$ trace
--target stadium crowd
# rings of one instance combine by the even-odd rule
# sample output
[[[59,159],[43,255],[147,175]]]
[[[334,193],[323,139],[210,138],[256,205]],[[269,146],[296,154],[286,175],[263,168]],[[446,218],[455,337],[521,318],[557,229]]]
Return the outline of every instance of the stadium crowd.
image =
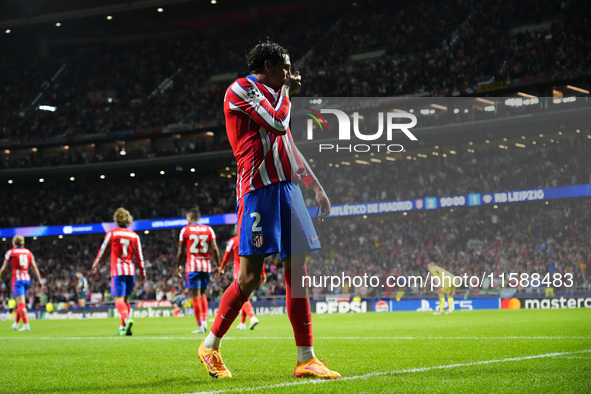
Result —
[[[321,56],[317,57],[324,67],[311,68],[307,76],[312,75],[312,83],[304,84],[302,91],[303,96],[334,96],[338,97],[375,96],[387,96],[407,94],[441,95],[474,93],[481,82],[506,81],[507,79],[543,76],[549,79],[570,79],[589,65],[589,39],[588,22],[578,8],[570,9],[565,3],[559,7],[557,2],[508,2],[481,2],[473,6],[467,18],[447,35],[439,35],[439,45],[432,45],[430,50],[405,51],[397,47],[391,47],[380,57],[367,62],[343,62],[346,50],[356,46],[348,44],[342,47],[336,45],[340,50],[325,48],[324,53],[339,54],[327,61]],[[384,16],[382,23],[374,21],[363,26],[375,26],[375,31],[392,31],[387,25],[391,21]],[[415,41],[402,34],[388,42],[400,42],[401,47],[411,47]],[[341,29],[335,29],[335,37],[324,42],[327,47],[340,40]],[[539,24],[547,22],[534,28],[523,29],[509,34],[510,29],[525,25]],[[400,19],[405,20],[406,10],[399,10]],[[428,26],[439,25],[430,19]],[[456,13],[461,14],[461,7],[455,7]],[[386,43],[375,48],[388,48]],[[370,36],[383,37],[384,33]],[[565,19],[556,18],[562,14]],[[355,25],[352,20],[347,25]]]
[[[533,204],[502,205],[497,208],[477,208],[446,210],[424,213],[412,213],[407,216],[369,216],[365,219],[360,217],[330,220],[326,225],[330,235],[319,254],[312,256],[309,265],[311,275],[338,275],[342,272],[350,276],[365,274],[379,276],[384,284],[387,276],[401,276],[418,275],[426,279],[426,266],[430,261],[445,267],[455,275],[480,276],[494,272],[498,289],[498,274],[505,273],[506,279],[511,272],[545,275],[549,273],[573,273],[573,286],[590,289],[591,273],[587,268],[591,263],[591,221],[589,217],[591,206],[589,199]],[[383,289],[368,287],[351,290],[361,295],[378,296]],[[471,289],[477,291],[489,289],[494,285],[489,282],[480,287]],[[426,289],[404,287],[400,290],[415,292]],[[535,288],[531,287],[525,292],[535,292]],[[557,290],[569,290],[565,285]]]
[[[430,211],[416,213],[361,216],[329,219],[324,223],[329,238],[322,241],[323,249],[308,258],[309,275],[378,276],[383,284],[388,276],[423,276],[425,287],[341,287],[331,293],[328,288],[312,288],[312,293],[316,298],[328,294],[348,293],[363,296],[376,297],[393,294],[401,290],[411,294],[429,291],[426,280],[426,264],[433,262],[446,268],[456,275],[475,275],[479,277],[493,273],[497,279],[494,284],[487,280],[478,288],[468,289],[474,292],[499,288],[498,278],[500,273],[539,273],[542,277],[548,273],[573,273],[573,287],[555,286],[555,290],[591,290],[591,203],[588,199],[502,205],[497,209],[488,207]],[[100,235],[86,236],[69,236],[62,239],[50,238],[29,239],[26,246],[35,254],[46,286],[45,295],[41,296],[39,288],[31,287],[30,300],[43,298],[53,302],[76,302],[76,271],[84,272],[88,277],[93,300],[108,300],[110,295],[110,271],[108,259],[97,274],[89,271],[102,239]],[[162,230],[140,235],[143,245],[148,281],[135,287],[134,299],[172,299],[184,293],[184,280],[176,276],[176,257],[178,230]],[[269,256],[265,263],[268,280],[253,294],[258,300],[285,295],[283,272],[277,256]],[[232,281],[233,269],[228,267],[224,275],[212,280],[207,294],[211,301],[219,300],[223,291]],[[215,227],[219,246],[222,251],[233,232],[232,226]],[[9,283],[5,280],[0,288],[5,302],[8,298]],[[538,292],[534,286],[519,290],[528,293]]]
[[[406,159],[404,155],[399,155],[395,162],[384,160],[380,163],[367,162],[371,165],[362,165],[349,161],[350,165],[343,165],[341,160],[333,158],[314,159],[314,170],[324,188],[328,191],[332,204],[346,204],[377,201],[405,200],[414,198],[451,196],[472,193],[485,193],[535,188],[542,188],[591,183],[591,170],[587,164],[591,144],[591,140],[585,136],[579,135],[569,140],[565,138],[558,143],[540,144],[523,149],[514,147],[506,150],[493,146],[472,153],[464,149],[457,149],[456,155],[448,154],[446,158],[430,155],[426,158]],[[307,206],[315,206],[314,194],[306,189],[305,194]]]
[[[212,175],[199,175],[187,174],[174,177],[142,179],[138,177],[118,180],[107,179],[100,181],[100,193],[97,193],[97,181],[84,180],[67,183],[52,183],[48,182],[31,185],[25,185],[12,188],[9,193],[0,193],[0,227],[15,227],[37,225],[52,225],[108,222],[112,221],[112,214],[120,206],[127,207],[135,219],[158,219],[176,217],[184,217],[186,210],[197,203],[204,214],[208,215],[235,212],[235,181],[230,179]],[[27,209],[13,210],[14,206],[22,206],[26,200]]]
[[[590,40],[585,4],[569,7],[567,2],[541,1],[508,2],[456,0],[441,7],[426,1],[405,4],[383,0],[376,0],[343,7],[319,6],[315,13],[304,13],[305,22],[297,33],[280,28],[290,15],[274,18],[253,26],[250,35],[237,34],[242,27],[228,28],[216,34],[216,38],[227,42],[226,46],[213,45],[212,37],[204,32],[161,40],[155,40],[118,47],[85,47],[78,55],[64,61],[35,59],[25,64],[1,59],[0,70],[8,82],[4,95],[0,96],[0,110],[3,114],[0,138],[14,138],[20,140],[38,140],[94,134],[103,135],[129,130],[147,130],[173,124],[222,124],[221,104],[228,81],[211,82],[208,77],[227,72],[246,73],[242,54],[253,45],[251,37],[270,37],[290,50],[295,66],[305,76],[301,96],[381,96],[418,93],[437,94],[437,90],[477,86],[480,82],[520,77],[551,76],[556,79],[570,79],[590,64]],[[30,105],[41,90],[45,91],[41,101],[57,108],[56,112],[40,111]],[[386,52],[367,61],[349,61],[350,55],[381,49]],[[550,26],[509,34],[511,28],[539,22],[552,22]],[[50,78],[65,64],[53,83]]]
[[[458,149],[457,154],[408,160],[401,156],[394,162],[386,160],[368,166],[357,164],[335,166],[340,162],[334,158],[315,159],[313,169],[329,195],[332,205],[377,201],[389,201],[438,196],[452,196],[477,192],[481,193],[591,183],[591,171],[587,163],[591,141],[582,134],[562,138],[560,143],[537,144],[526,149],[516,148],[504,150],[493,147],[472,153]],[[26,185],[8,185],[10,193],[0,193],[0,227],[94,223],[110,221],[112,213],[120,206],[127,207],[136,219],[156,219],[185,216],[184,210],[197,203],[205,215],[235,212],[235,180],[214,175],[185,174],[172,177],[113,179],[101,180],[101,193],[96,193],[96,181],[80,180],[66,183],[48,182]],[[312,190],[303,188],[306,204],[311,207],[316,205]],[[17,211],[11,208],[16,205],[28,207]],[[516,155],[514,149],[520,149]]]
[[[213,150],[231,149],[230,145],[226,142],[215,143],[209,139],[196,138],[185,141],[178,138],[171,142],[159,144],[159,146],[147,148],[143,147],[125,148],[124,154],[121,153],[121,147],[114,144],[95,150],[93,145],[90,149],[84,145],[80,148],[73,147],[66,149],[50,149],[46,152],[43,148],[34,151],[30,148],[17,151],[5,155],[0,161],[0,169],[8,169],[70,165],[79,165],[95,163],[118,161],[123,162],[138,159],[149,159],[158,157],[173,156],[200,153]]]
[[[209,77],[227,72],[245,74],[243,52],[252,46],[252,36],[268,36],[290,50],[295,67],[304,74],[303,96],[382,96],[406,94],[441,95],[442,90],[475,86],[484,81],[503,81],[515,78],[545,76],[550,80],[568,80],[585,71],[591,61],[591,38],[586,4],[531,0],[511,2],[456,0],[443,7],[424,1],[409,3],[375,0],[362,4],[342,7],[319,6],[317,12],[305,13],[299,31],[281,29],[289,15],[255,25],[250,35],[236,34],[243,27],[229,28],[213,37],[207,32],[116,47],[86,47],[70,59],[29,59],[26,63],[0,58],[0,71],[7,82],[0,100],[0,139],[45,140],[91,135],[107,135],[129,130],[148,130],[174,124],[223,124],[221,105],[228,81],[213,83]],[[401,221],[398,215],[327,220],[328,239],[323,250],[309,258],[311,274],[346,273],[350,275],[425,275],[424,265],[433,260],[456,274],[488,272],[573,272],[576,286],[589,288],[590,203],[586,200],[500,206],[498,210],[474,208],[411,214]],[[490,149],[471,153],[460,151],[452,156],[375,164],[331,166],[333,159],[316,160],[314,169],[334,204],[392,200],[591,183],[588,165],[589,140],[580,135],[545,147],[539,145],[519,152]],[[95,182],[47,183],[27,186],[13,185],[0,195],[0,227],[51,225],[108,222],[117,206],[126,206],[137,219],[183,217],[186,209],[198,202],[204,215],[235,212],[235,180],[213,176],[181,175],[156,179],[104,180],[98,194]],[[87,272],[103,238],[99,236],[68,236],[62,239],[44,238],[26,241],[38,259],[49,301],[67,302],[75,299],[75,270],[82,270],[90,279],[91,291],[106,298],[110,292],[108,270],[95,274]],[[183,292],[183,281],[174,274],[177,232],[164,230],[142,235],[149,279],[134,295],[141,299],[169,298]],[[71,152],[41,157],[34,154],[2,161],[0,168],[90,163],[122,159],[114,151],[98,155]],[[256,292],[258,299],[285,294],[281,268],[273,255],[267,259],[268,282]],[[130,151],[124,160],[227,148],[223,145],[186,145],[163,147],[152,152]],[[208,295],[215,301],[231,282],[231,269],[212,284]],[[30,103],[43,90],[41,104],[56,106],[56,112],[39,110]],[[383,50],[374,58],[353,62],[351,55]],[[222,248],[233,230],[221,226],[217,242]],[[543,22],[539,27],[510,32],[512,28]],[[360,294],[377,296],[377,289],[355,289]],[[1,283],[0,292],[6,300],[9,290],[8,282]],[[311,194],[305,194],[308,206],[316,205]],[[214,45],[221,39],[227,46]]]

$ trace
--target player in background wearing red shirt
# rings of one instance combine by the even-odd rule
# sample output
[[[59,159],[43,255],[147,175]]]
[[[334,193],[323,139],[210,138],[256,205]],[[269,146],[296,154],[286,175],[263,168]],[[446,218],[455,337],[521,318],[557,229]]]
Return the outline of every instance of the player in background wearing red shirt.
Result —
[[[25,238],[19,234],[13,237],[13,248],[6,252],[4,262],[0,270],[0,279],[7,269],[9,262],[12,264],[12,291],[17,303],[16,316],[16,320],[12,326],[13,330],[24,331],[30,331],[25,300],[26,295],[30,285],[29,267],[31,267],[38,281],[38,285],[43,288],[40,274],[33,255],[28,249],[24,248]],[[24,325],[18,329],[20,319]]]
[[[224,101],[224,110],[226,131],[237,163],[237,223],[239,243],[240,267],[238,278],[224,291],[214,323],[208,335],[198,348],[198,355],[210,376],[217,378],[231,378],[232,374],[223,362],[220,349],[222,340],[251,294],[258,285],[265,256],[278,253],[283,266],[286,289],[286,310],[293,329],[297,355],[294,376],[299,378],[310,377],[328,379],[341,378],[340,374],[330,370],[316,356],[313,348],[312,317],[307,289],[302,284],[302,278],[307,275],[305,260],[307,251],[321,249],[317,233],[305,203],[298,181],[315,191],[315,198],[321,209],[320,221],[330,214],[330,202],[323,188],[295,144],[290,130],[291,108],[290,96],[301,88],[301,77],[298,72],[291,74],[291,63],[287,49],[267,40],[258,44],[245,55],[250,75],[238,79],[227,89]]]
[[[179,245],[177,255],[177,268],[178,276],[182,278],[183,263],[186,259],[186,278],[185,287],[190,290],[191,295],[193,299],[193,307],[198,328],[192,333],[205,333],[207,329],[207,317],[208,307],[207,298],[204,294],[208,286],[210,273],[212,272],[211,260],[213,256],[216,265],[213,271],[214,277],[219,276],[220,257],[215,235],[213,229],[209,226],[197,224],[201,216],[198,206],[188,210],[186,217],[189,224],[181,229],[179,237]]]
[[[224,257],[221,264],[221,273],[223,274],[226,266],[231,259],[233,262],[234,277],[237,278],[239,274],[240,264],[238,237],[236,236],[228,241]],[[241,311],[241,321],[237,328],[240,330],[246,330],[246,316],[250,318],[249,330],[253,330],[259,322],[258,318],[255,316],[252,305],[250,301],[246,301],[243,305]],[[265,269],[263,264],[263,269],[261,273],[261,279],[260,284],[265,283],[266,281]]]
[[[118,208],[113,217],[117,227],[107,232],[102,245],[93,263],[92,271],[96,272],[105,254],[107,248],[111,247],[111,292],[117,309],[121,317],[121,325],[116,335],[124,335],[131,336],[133,321],[130,317],[130,308],[129,298],[134,288],[136,271],[133,257],[138,267],[139,275],[142,282],[146,281],[142,248],[139,236],[133,231],[127,228],[131,225],[133,218],[129,212],[123,208]]]

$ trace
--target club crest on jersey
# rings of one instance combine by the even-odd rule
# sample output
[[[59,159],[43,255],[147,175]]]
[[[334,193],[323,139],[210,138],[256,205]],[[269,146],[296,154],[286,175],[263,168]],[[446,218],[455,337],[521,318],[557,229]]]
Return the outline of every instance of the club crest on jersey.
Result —
[[[263,244],[263,234],[253,234],[252,237],[252,241],[254,246],[258,248]]]

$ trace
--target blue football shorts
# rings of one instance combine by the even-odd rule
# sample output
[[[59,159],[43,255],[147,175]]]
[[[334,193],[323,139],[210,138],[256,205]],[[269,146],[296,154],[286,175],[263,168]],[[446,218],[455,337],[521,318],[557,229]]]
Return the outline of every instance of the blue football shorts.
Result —
[[[28,290],[30,286],[30,281],[28,280],[17,280],[12,282],[12,286],[13,294],[14,297],[22,296],[26,296]]]
[[[112,279],[112,289],[111,287],[112,296],[123,297],[132,294],[134,288],[135,280],[135,276],[131,275],[123,275],[119,276],[113,276]]]
[[[188,289],[199,289],[206,290],[208,286],[209,282],[210,274],[209,272],[187,272],[185,287]]]
[[[284,181],[266,186],[248,193],[238,201],[237,207],[239,247],[239,255],[243,256],[256,255],[268,255],[278,253],[282,261],[288,256],[306,251],[320,249],[321,247],[318,237],[302,195],[299,185],[290,181]]]

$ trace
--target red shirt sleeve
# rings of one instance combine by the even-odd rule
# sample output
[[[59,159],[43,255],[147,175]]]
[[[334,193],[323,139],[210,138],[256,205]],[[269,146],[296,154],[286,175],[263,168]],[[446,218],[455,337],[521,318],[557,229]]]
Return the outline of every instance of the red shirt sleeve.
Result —
[[[137,244],[134,250],[135,260],[138,266],[139,270],[139,275],[144,276],[145,274],[145,266],[142,247],[141,242],[139,235],[138,235],[136,239],[137,240]]]
[[[291,103],[289,97],[285,96],[280,97],[274,108],[267,99],[258,89],[257,85],[252,84],[245,78],[236,81],[228,90],[226,96],[227,108],[232,111],[240,111],[247,114],[258,124],[272,134],[277,135],[285,135],[289,127],[291,107]]]

